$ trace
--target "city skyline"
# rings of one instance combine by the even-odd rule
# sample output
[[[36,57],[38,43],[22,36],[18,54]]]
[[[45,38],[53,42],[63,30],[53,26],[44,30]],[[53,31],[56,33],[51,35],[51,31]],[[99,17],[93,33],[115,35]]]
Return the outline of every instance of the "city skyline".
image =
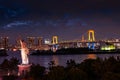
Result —
[[[20,36],[23,38],[27,37],[28,36],[33,36],[38,37],[36,36],[41,36],[45,38],[50,38],[55,35],[59,36],[60,40],[66,40],[81,39],[82,35],[87,33],[86,32],[90,29],[96,30],[95,31],[95,35],[96,39],[115,38],[119,38],[120,36],[120,26],[119,28],[120,22],[120,13],[119,6],[120,8],[119,1],[119,0],[114,1],[104,0],[90,0],[92,1],[86,0],[56,0],[36,0],[32,1],[26,0],[11,0],[13,1],[5,0],[0,0],[0,36],[8,36],[14,40]]]

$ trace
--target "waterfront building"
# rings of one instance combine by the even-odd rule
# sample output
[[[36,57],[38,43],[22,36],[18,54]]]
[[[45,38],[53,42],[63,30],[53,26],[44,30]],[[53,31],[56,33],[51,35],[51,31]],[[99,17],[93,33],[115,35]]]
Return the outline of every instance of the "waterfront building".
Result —
[[[44,44],[51,45],[51,40],[49,39],[45,39],[44,42]]]
[[[33,49],[35,48],[35,37],[27,37],[27,40],[28,48]]]
[[[37,46],[42,46],[43,44],[43,38],[41,37],[37,37]]]
[[[1,37],[1,46],[0,47],[6,49],[8,49],[9,45],[9,38],[7,37]]]

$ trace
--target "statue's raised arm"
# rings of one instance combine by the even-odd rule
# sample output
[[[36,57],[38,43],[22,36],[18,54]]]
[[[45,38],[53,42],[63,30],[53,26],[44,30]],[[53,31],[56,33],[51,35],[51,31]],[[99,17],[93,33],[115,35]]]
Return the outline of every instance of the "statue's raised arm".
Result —
[[[27,47],[25,42],[21,40],[20,39],[21,51],[22,64],[29,64],[28,55],[26,54],[29,54],[29,49]]]
[[[21,48],[23,48],[23,41],[21,39],[20,42]]]

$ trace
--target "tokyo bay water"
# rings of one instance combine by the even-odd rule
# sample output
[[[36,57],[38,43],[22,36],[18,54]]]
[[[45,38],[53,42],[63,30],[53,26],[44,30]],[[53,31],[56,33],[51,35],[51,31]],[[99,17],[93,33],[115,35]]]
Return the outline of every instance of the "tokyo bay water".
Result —
[[[69,59],[75,60],[76,63],[80,63],[86,59],[92,58],[93,59],[97,58],[98,57],[103,59],[108,58],[112,56],[116,58],[118,56],[120,56],[120,54],[119,54],[113,53],[115,54],[82,54],[68,55],[38,55],[40,56],[33,55],[29,55],[29,59],[30,63],[39,64],[42,66],[47,67],[50,65],[47,63],[50,63],[50,61],[54,61],[55,65],[57,65],[66,66],[67,60],[71,60]],[[8,56],[2,57],[0,57],[0,63],[2,63],[4,59],[12,59],[10,58],[15,57],[19,59],[19,60],[21,64],[21,56],[20,51],[13,51],[15,52],[11,51],[6,52],[8,53]]]

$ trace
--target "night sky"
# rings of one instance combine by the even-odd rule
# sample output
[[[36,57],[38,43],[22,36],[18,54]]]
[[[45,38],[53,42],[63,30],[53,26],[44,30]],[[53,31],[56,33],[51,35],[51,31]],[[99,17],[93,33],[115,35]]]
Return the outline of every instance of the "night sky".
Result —
[[[23,39],[24,38],[28,36],[33,36],[38,37],[36,36],[41,36],[45,38],[50,38],[54,35],[58,35],[60,40],[68,40],[81,39],[81,37],[84,33],[85,36],[87,36],[87,32],[89,29],[93,29],[96,31],[95,32],[96,39],[116,38],[120,38],[120,0],[0,0],[0,36],[9,36],[11,40],[12,39],[17,39],[20,35]]]

